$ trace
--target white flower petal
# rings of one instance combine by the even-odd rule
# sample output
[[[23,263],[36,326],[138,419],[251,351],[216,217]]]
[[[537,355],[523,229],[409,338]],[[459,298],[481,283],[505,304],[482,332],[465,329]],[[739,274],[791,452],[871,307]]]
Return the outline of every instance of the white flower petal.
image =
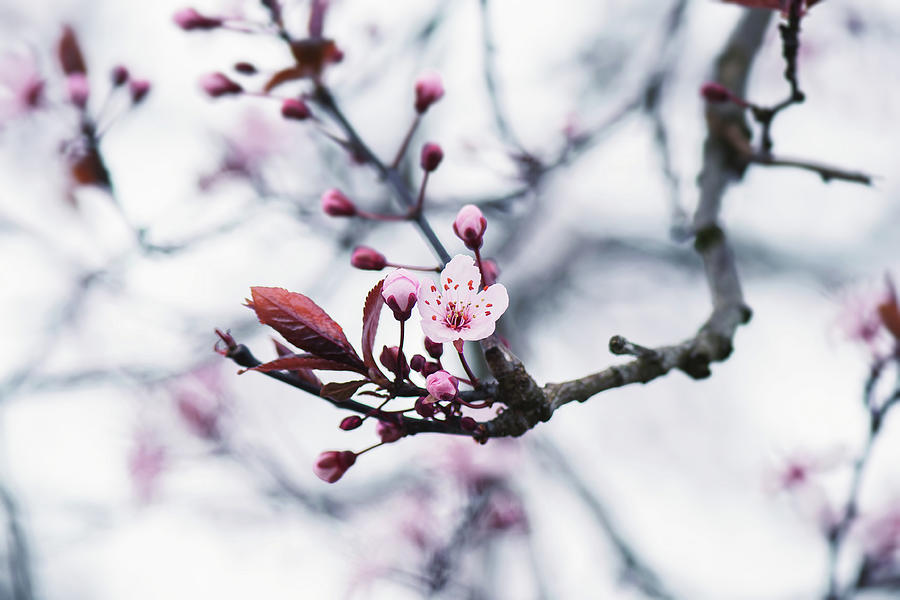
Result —
[[[495,321],[490,319],[490,316],[486,319],[482,317],[471,322],[469,327],[460,331],[458,336],[464,340],[475,341],[489,337],[495,331]]]
[[[473,258],[465,255],[456,255],[446,266],[441,274],[441,293],[445,296],[445,300],[465,304],[472,294],[476,293],[480,279],[480,273]]]
[[[490,286],[487,290],[479,294],[476,304],[478,307],[476,310],[479,319],[485,317],[491,320],[495,321],[507,310],[509,302],[507,290],[502,284],[495,284]]]
[[[447,327],[439,317],[435,320],[423,317],[420,324],[423,333],[433,341],[438,342],[445,342],[454,341],[460,337],[459,333]]]

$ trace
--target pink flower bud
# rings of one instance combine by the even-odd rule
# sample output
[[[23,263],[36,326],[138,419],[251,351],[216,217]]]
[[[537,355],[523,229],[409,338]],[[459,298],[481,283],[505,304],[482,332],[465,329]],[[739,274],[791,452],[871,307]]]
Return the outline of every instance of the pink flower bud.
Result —
[[[123,85],[128,81],[129,77],[129,71],[125,66],[121,65],[116,65],[111,72],[111,79],[114,87],[119,87]]]
[[[404,433],[402,427],[398,424],[380,419],[376,427],[376,432],[383,443],[391,443],[403,437]]]
[[[314,473],[322,480],[329,483],[333,483],[339,480],[344,474],[356,461],[356,453],[349,451],[327,451],[320,454],[313,468]]]
[[[282,116],[289,119],[300,120],[308,119],[311,115],[309,108],[303,100],[290,98],[284,100],[282,105],[281,112]]]
[[[416,372],[420,372],[424,367],[427,361],[423,355],[419,354],[415,354],[410,360],[410,368]]]
[[[440,401],[451,401],[457,398],[458,394],[458,380],[444,370],[440,370],[426,377],[426,388],[431,396]]]
[[[482,266],[482,273],[484,280],[484,286],[490,286],[497,282],[500,273],[498,265],[494,260],[488,259],[483,259],[481,264]]]
[[[138,104],[143,101],[151,89],[151,85],[149,81],[140,79],[130,81],[129,88],[133,104]]]
[[[453,229],[455,233],[465,244],[467,248],[474,250],[478,249],[482,246],[484,233],[486,229],[487,222],[480,209],[476,205],[468,204],[461,208],[453,224]]]
[[[424,340],[424,345],[426,350],[431,357],[435,359],[439,359],[442,355],[443,351],[443,343],[434,341],[430,338],[426,336]]]
[[[66,82],[67,92],[70,101],[76,106],[81,109],[85,109],[90,92],[89,83],[85,74],[81,72],[76,72],[67,76]]]
[[[391,372],[403,378],[407,377],[410,372],[409,366],[407,365],[405,357],[400,355],[399,347],[395,346],[391,347],[384,346],[383,350],[379,358],[381,363]]]
[[[435,72],[428,72],[421,75],[417,80],[415,84],[415,110],[420,114],[424,113],[429,107],[440,99],[445,94],[440,75]]]
[[[356,215],[356,207],[339,189],[329,189],[322,195],[321,202],[323,210],[326,214],[336,217],[347,217]]]
[[[361,417],[356,415],[352,415],[347,417],[342,420],[339,426],[341,429],[346,431],[353,430],[361,426],[363,422]]]
[[[242,74],[248,75],[252,75],[257,73],[257,68],[251,63],[243,61],[237,63],[233,66],[234,70]]]
[[[188,31],[193,30],[208,30],[217,28],[222,25],[222,19],[204,16],[192,8],[185,8],[175,13],[173,17],[174,22],[181,28]]]
[[[381,271],[386,265],[386,257],[382,254],[372,248],[364,246],[357,246],[354,250],[351,256],[351,265],[362,270],[366,270]]]
[[[414,407],[416,412],[421,416],[425,418],[433,417],[436,412],[434,406],[431,402],[426,402],[427,396],[422,396],[416,400]]]
[[[214,98],[226,95],[242,93],[243,89],[240,85],[233,81],[223,74],[219,72],[215,72],[206,75],[201,78],[200,84],[203,90],[210,96]]]
[[[712,82],[704,84],[701,88],[701,94],[707,102],[714,103],[724,103],[732,100],[732,93],[724,86],[718,83]]]
[[[437,169],[443,158],[443,152],[440,146],[434,143],[427,143],[422,147],[421,158],[421,166],[424,171],[428,172],[432,172]]]
[[[419,287],[419,280],[406,269],[397,269],[385,278],[382,287],[382,296],[385,302],[392,310],[396,319],[401,322],[409,319],[412,310],[416,303]]]
[[[460,419],[460,427],[464,430],[470,432],[475,430],[477,423],[473,417],[465,416]]]

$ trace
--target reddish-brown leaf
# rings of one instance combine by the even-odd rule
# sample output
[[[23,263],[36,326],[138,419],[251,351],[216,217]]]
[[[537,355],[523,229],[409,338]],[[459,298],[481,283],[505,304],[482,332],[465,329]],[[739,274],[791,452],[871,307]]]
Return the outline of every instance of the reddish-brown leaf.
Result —
[[[333,40],[317,37],[294,40],[291,44],[291,51],[296,61],[296,66],[300,71],[303,77],[318,77],[328,64],[339,62],[343,56]]]
[[[365,300],[363,311],[362,340],[361,341],[363,359],[366,365],[377,370],[379,370],[373,354],[373,348],[384,300],[381,294],[383,280],[380,280],[369,292]]]
[[[895,299],[883,303],[878,306],[879,315],[883,324],[896,339],[900,341],[900,307]]]
[[[350,399],[359,388],[367,382],[366,380],[358,380],[354,381],[337,383],[329,383],[324,385],[319,394],[324,398],[339,402],[345,402]]]
[[[70,161],[70,170],[73,180],[80,185],[95,185],[104,188],[111,188],[111,183],[109,173],[105,165],[101,156],[96,148],[90,147],[83,151],[72,155],[69,159]]]
[[[311,369],[303,368],[298,368],[291,371],[306,382],[311,384],[318,388],[322,388],[322,383],[316,375]],[[274,338],[272,338],[278,356],[282,358],[292,356],[295,353],[286,346]]]
[[[279,71],[274,74],[264,86],[264,91],[269,92],[276,87],[290,81],[301,79],[305,76],[303,70],[298,67],[294,66]]]
[[[365,367],[355,367],[342,363],[310,355],[292,355],[284,357],[247,369],[263,372],[267,372],[280,370],[295,371],[301,369],[307,370],[314,369],[319,370],[342,371],[352,371],[366,373]]]
[[[76,35],[71,27],[67,25],[65,25],[58,46],[58,56],[62,69],[66,75],[70,75],[74,73],[86,73],[86,65]]]
[[[319,357],[331,360],[355,367],[364,365],[347,339],[341,327],[307,296],[280,288],[251,287],[253,308],[262,324],[268,325],[277,331],[290,343]]]

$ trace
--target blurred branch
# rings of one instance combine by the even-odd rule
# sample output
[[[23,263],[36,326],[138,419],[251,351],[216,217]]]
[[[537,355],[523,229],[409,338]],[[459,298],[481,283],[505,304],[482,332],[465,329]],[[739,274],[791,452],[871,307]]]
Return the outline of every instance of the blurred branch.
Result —
[[[609,510],[576,472],[560,450],[547,438],[536,438],[531,448],[542,458],[551,463],[548,472],[565,482],[576,494],[581,501],[588,507],[619,557],[623,571],[622,575],[624,580],[637,588],[648,597],[660,600],[672,600],[676,598],[668,591],[658,575],[647,565],[636,550],[628,543],[610,515]]]
[[[868,434],[862,450],[853,463],[851,481],[847,496],[842,508],[840,518],[829,530],[827,539],[828,543],[828,590],[824,600],[841,600],[845,598],[852,598],[857,590],[870,587],[866,577],[868,561],[864,560],[860,568],[860,572],[854,584],[842,591],[838,581],[837,567],[848,533],[857,519],[859,512],[858,506],[863,479],[870,463],[873,450],[883,428],[884,421],[892,408],[900,404],[900,387],[896,388],[890,396],[880,405],[875,402],[874,395],[877,383],[883,373],[887,361],[881,360],[875,364],[864,387],[864,405],[868,412],[869,420]]]
[[[489,0],[479,0],[483,51],[483,74],[494,123],[502,140],[526,154],[521,144],[515,135],[500,104],[496,70],[496,48],[490,16]]]
[[[867,185],[871,185],[874,179],[871,175],[861,172],[848,170],[838,167],[796,158],[777,157],[770,154],[752,153],[747,156],[750,163],[777,167],[791,167],[811,171],[819,175],[825,183],[835,180],[839,180]]]
[[[6,514],[8,543],[7,547],[9,568],[12,585],[12,593],[11,600],[30,600],[34,599],[31,571],[30,555],[26,539],[19,522],[18,508],[11,494],[4,485],[0,482],[0,499]]]

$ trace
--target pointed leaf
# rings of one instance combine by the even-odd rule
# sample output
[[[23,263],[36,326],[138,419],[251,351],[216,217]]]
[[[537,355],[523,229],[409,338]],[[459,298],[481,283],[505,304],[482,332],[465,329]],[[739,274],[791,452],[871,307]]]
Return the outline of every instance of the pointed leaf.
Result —
[[[353,371],[365,373],[365,367],[355,367],[342,363],[310,355],[293,355],[284,357],[247,369],[256,371],[265,372],[284,370],[292,371],[302,369],[312,369],[338,371]]]
[[[324,385],[319,394],[324,398],[332,400],[336,402],[345,402],[350,399],[359,388],[368,381],[363,380],[358,380],[354,381],[337,383],[329,383]]]
[[[307,368],[297,368],[290,371],[302,379],[318,388],[322,388],[322,383],[313,371]],[[295,354],[289,348],[274,338],[272,338],[278,356],[282,358],[292,356]]]
[[[86,65],[75,32],[70,26],[66,25],[58,44],[58,56],[62,69],[66,75],[70,75],[74,73],[86,73]]]
[[[364,365],[347,339],[341,327],[307,296],[280,288],[251,287],[253,309],[262,323],[270,326],[280,333],[290,343],[319,357],[339,362],[355,367]]]
[[[362,347],[363,359],[366,365],[377,370],[378,368],[373,352],[373,348],[384,300],[381,294],[383,280],[381,280],[369,291],[364,304],[363,315],[362,338],[361,345]]]
[[[264,86],[264,91],[269,92],[276,87],[290,81],[300,79],[304,77],[304,71],[300,68],[295,66],[281,70],[275,73]]]

